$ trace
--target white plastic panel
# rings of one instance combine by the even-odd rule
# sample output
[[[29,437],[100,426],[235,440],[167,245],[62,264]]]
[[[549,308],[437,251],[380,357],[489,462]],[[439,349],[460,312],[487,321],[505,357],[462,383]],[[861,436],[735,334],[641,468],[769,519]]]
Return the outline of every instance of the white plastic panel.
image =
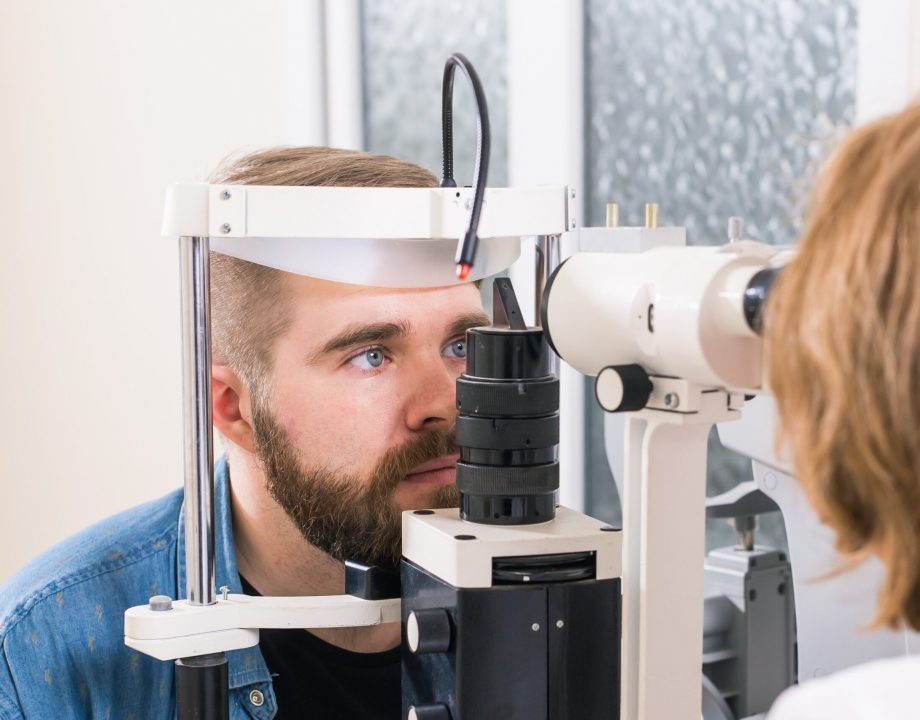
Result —
[[[456,240],[388,240],[361,238],[247,238],[213,237],[210,244],[213,250],[265,266],[312,277],[338,282],[381,287],[440,287],[459,283],[455,273]],[[506,238],[487,238],[480,240],[474,266],[465,282],[479,280],[504,270],[516,260],[520,253],[519,237]]]

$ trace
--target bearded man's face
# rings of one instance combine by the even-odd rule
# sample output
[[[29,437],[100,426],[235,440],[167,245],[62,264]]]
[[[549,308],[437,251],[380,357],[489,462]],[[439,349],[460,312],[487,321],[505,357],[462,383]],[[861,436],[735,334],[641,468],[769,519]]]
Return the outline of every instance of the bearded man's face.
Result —
[[[458,448],[455,441],[455,382],[465,365],[465,329],[489,323],[480,305],[478,289],[471,285],[419,290],[400,290],[360,287],[291,276],[289,281],[294,317],[290,329],[276,341],[270,387],[252,402],[254,443],[272,497],[283,508],[307,541],[339,560],[351,559],[390,566],[400,559],[401,512],[408,509],[458,506],[460,496],[454,485]]]
[[[299,461],[297,453],[267,409],[253,408],[253,426],[257,452],[265,473],[267,486],[273,498],[287,513],[307,541],[338,560],[356,560],[371,564],[395,566],[400,558],[401,532],[401,516],[393,497],[401,482],[413,482],[411,472],[420,466],[439,465],[447,471],[456,461],[458,449],[452,433],[432,431],[386,452],[368,478],[362,478],[320,466],[306,467]],[[458,507],[459,493],[453,484],[431,483],[432,490],[427,508]]]

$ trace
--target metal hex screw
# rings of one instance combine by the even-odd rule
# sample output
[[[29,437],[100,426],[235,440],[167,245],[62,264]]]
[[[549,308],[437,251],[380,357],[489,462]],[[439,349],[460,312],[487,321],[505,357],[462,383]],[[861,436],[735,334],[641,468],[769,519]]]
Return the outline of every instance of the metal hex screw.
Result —
[[[231,198],[231,194],[230,191],[225,189],[225,190],[221,191],[220,195],[219,196],[221,200],[227,200]]]
[[[540,630],[540,626],[539,623],[533,623],[531,627],[531,629],[535,632],[539,631]]]
[[[232,229],[230,224],[228,223],[223,223],[220,227],[220,231],[225,234],[229,233]]]
[[[666,407],[673,408],[678,406],[680,402],[679,396],[676,393],[670,392],[665,395],[664,402]]]
[[[576,191],[573,187],[570,191],[570,196],[573,200],[576,196]]]
[[[560,619],[556,621],[556,627],[560,629],[563,628],[565,623],[564,622],[562,619]]]
[[[219,590],[220,590],[221,596],[223,600],[228,600],[229,593],[230,589],[229,586],[223,585],[225,586],[221,586]]]

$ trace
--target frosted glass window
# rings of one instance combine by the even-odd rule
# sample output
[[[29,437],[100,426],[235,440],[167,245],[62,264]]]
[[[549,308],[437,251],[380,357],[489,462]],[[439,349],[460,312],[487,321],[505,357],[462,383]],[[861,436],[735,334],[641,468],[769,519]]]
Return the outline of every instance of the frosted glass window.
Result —
[[[451,52],[462,52],[472,61],[483,84],[489,109],[492,141],[489,186],[507,185],[507,141],[506,13],[504,3],[485,0],[370,0],[362,4],[365,134],[365,148],[372,152],[388,154],[423,165],[440,178],[441,172],[440,112],[442,75],[445,60]],[[457,70],[454,84],[454,157],[455,177],[460,185],[472,185],[476,142],[476,114],[474,98],[465,77]]]
[[[852,122],[855,113],[856,1],[804,0],[702,0],[693,4],[671,0],[586,0],[586,183],[589,194],[588,224],[603,225],[605,203],[618,202],[622,224],[642,224],[645,202],[660,203],[660,224],[686,226],[690,244],[713,244],[725,241],[727,218],[737,214],[745,219],[746,237],[774,244],[793,243],[800,229],[803,207],[815,166],[824,157],[832,141]],[[588,512],[615,522],[619,516],[619,505],[603,452],[601,411],[588,403]],[[709,493],[717,493],[751,476],[748,461],[723,449],[714,438],[710,443]],[[764,539],[782,545],[778,514],[764,518]],[[710,529],[709,545],[732,542],[732,532],[724,523]]]

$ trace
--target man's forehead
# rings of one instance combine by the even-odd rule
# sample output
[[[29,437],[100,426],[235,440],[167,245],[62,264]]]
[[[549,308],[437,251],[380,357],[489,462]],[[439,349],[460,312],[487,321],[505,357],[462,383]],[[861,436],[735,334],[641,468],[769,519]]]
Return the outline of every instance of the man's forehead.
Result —
[[[475,283],[461,283],[449,286],[417,288],[393,288],[344,283],[289,273],[284,273],[286,286],[296,295],[313,299],[338,300],[354,300],[359,301],[363,298],[369,298],[419,296],[452,292],[459,295],[472,294],[478,296],[479,290]]]
[[[469,322],[476,318],[476,324],[488,324],[489,320],[483,311],[478,287],[471,283],[445,287],[400,289],[353,285],[293,275],[288,287],[292,290],[293,312],[302,320],[317,323],[327,328],[334,328],[357,322],[370,323],[390,322],[404,326],[404,331],[409,332],[419,325],[450,325],[462,316]]]

